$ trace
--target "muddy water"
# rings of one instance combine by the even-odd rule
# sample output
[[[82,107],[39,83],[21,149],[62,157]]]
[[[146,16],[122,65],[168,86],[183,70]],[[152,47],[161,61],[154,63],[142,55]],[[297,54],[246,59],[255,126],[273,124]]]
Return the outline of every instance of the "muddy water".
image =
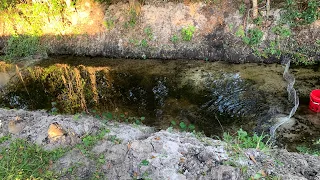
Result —
[[[211,63],[203,61],[173,61],[112,59],[65,56],[53,58],[38,63],[32,67],[26,68],[20,68],[18,72],[2,90],[1,105],[8,108],[45,109],[54,113],[79,113],[84,112],[94,114],[102,119],[115,118],[124,121],[142,119],[145,124],[161,129],[171,126],[179,127],[179,123],[183,122],[188,128],[190,124],[195,125],[196,129],[204,132],[208,135],[220,135],[224,131],[234,132],[241,127],[249,131],[268,132],[272,124],[272,117],[282,114],[288,114],[293,106],[287,102],[286,83],[282,78],[283,66],[276,64],[269,65],[261,64],[247,64],[235,65],[219,62]],[[319,68],[315,66],[307,68],[293,68],[292,72],[296,77],[296,88],[301,99],[302,105],[295,116],[297,123],[282,129],[284,133],[278,132],[280,140],[285,144],[300,141],[304,138],[313,139],[319,138],[319,129],[320,121],[318,115],[309,111],[306,107],[308,103],[308,93],[315,88],[320,88],[320,77]]]

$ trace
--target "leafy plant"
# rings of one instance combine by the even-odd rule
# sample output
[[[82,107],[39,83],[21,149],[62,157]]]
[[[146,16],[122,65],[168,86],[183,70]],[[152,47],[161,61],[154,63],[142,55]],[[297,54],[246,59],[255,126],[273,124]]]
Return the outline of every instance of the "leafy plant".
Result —
[[[298,4],[296,0],[287,0],[286,3],[286,11],[283,15],[283,22],[285,23],[289,23],[290,26],[298,26],[303,25],[310,24],[319,19],[320,15],[319,9],[320,5],[320,2],[316,0],[310,0],[306,2],[308,4],[303,3],[299,3]]]
[[[143,166],[148,166],[149,165],[149,161],[145,159],[141,161],[140,165]]]
[[[148,43],[147,40],[143,39],[142,41],[141,39],[140,46],[145,48],[148,47]]]
[[[283,26],[278,25],[272,28],[272,32],[277,35],[281,37],[279,38],[283,38],[282,39],[290,37],[291,35],[292,34],[290,29]]]
[[[153,33],[151,27],[147,27],[144,29],[144,33],[148,36],[149,40],[152,40],[153,38]]]
[[[249,29],[248,32],[247,36],[243,37],[243,41],[248,45],[253,46],[257,45],[261,43],[263,37],[263,33],[260,29],[256,28],[252,29]]]
[[[114,26],[115,25],[113,20],[111,19],[109,19],[105,21],[104,20],[103,24],[106,28],[107,29],[112,29]]]
[[[244,15],[246,11],[246,5],[243,3],[241,3],[239,7],[239,13],[242,15]]]
[[[45,50],[44,46],[41,45],[39,37],[34,35],[12,35],[9,39],[5,50],[7,59],[25,57],[37,54],[37,53],[41,53],[45,52]]]
[[[182,29],[181,32],[182,39],[185,41],[189,41],[191,40],[196,29],[194,26],[190,25],[187,27]]]
[[[257,25],[258,26],[262,25],[263,21],[263,18],[260,16],[256,17],[258,18],[253,19],[253,23]]]
[[[171,42],[173,43],[177,43],[179,39],[177,35],[175,33],[171,38]]]

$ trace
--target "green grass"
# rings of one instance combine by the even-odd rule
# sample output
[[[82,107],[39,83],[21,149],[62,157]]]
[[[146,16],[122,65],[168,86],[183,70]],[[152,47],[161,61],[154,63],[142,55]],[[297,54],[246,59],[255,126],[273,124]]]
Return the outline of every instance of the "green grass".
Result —
[[[33,179],[37,178],[42,179],[55,179],[59,176],[54,172],[49,170],[50,165],[59,158],[68,150],[64,149],[57,149],[53,151],[47,151],[38,146],[39,145],[32,144],[22,139],[15,139],[8,147],[0,149],[0,179]]]
[[[269,140],[268,136],[263,134],[259,135],[258,136],[255,132],[253,135],[250,135],[245,131],[241,129],[240,128],[237,132],[237,135],[233,136],[228,133],[224,133],[223,136],[223,140],[228,144],[235,149],[239,150],[244,149],[253,148],[258,149],[262,151],[269,150],[270,147]]]
[[[190,25],[187,27],[182,29],[181,32],[182,39],[185,41],[191,41],[192,38],[196,29],[194,26]]]

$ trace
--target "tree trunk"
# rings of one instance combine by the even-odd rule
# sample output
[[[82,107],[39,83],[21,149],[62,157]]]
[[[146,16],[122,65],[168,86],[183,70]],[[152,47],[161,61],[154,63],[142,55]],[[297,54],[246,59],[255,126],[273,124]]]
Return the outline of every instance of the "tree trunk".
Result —
[[[258,17],[258,4],[257,0],[252,0],[252,4],[253,6],[252,5],[253,15],[252,13],[253,19],[254,19]]]
[[[270,0],[267,0],[266,6],[267,12],[266,11],[267,15],[266,13],[267,19],[269,17],[270,7]]]

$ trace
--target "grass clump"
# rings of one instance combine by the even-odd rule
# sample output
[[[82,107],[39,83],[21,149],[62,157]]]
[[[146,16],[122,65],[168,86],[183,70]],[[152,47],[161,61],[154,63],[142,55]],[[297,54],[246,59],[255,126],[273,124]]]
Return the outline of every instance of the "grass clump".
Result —
[[[182,39],[185,41],[190,41],[192,38],[196,29],[195,26],[190,25],[187,27],[182,29],[181,32]]]
[[[268,150],[270,148],[268,136],[263,134],[259,136],[256,133],[251,136],[245,131],[241,129],[237,131],[237,135],[235,136],[233,136],[228,133],[224,133],[223,136],[223,140],[228,144],[235,149],[239,150],[243,149],[254,148],[259,150],[264,151]],[[263,141],[267,141],[266,143]]]
[[[15,139],[8,147],[0,149],[0,179],[53,179],[59,176],[53,172],[49,170],[51,164],[63,155],[67,150],[58,149],[53,151],[46,151],[37,145],[29,143],[25,140],[21,139]]]

